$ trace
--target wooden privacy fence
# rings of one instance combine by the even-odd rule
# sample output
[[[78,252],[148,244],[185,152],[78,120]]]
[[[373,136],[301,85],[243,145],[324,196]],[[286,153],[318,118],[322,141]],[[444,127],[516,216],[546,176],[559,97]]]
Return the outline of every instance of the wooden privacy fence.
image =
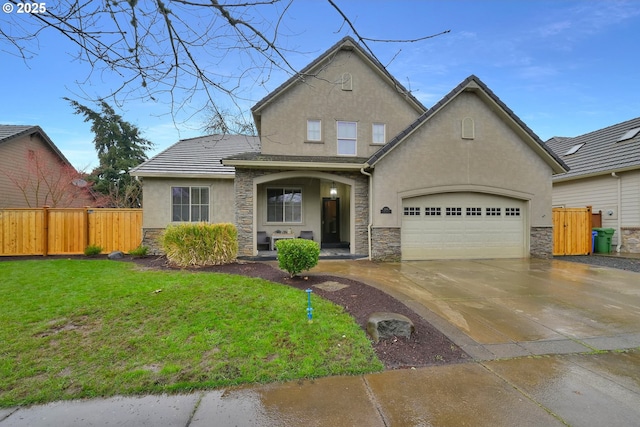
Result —
[[[592,251],[592,208],[589,206],[585,208],[553,208],[553,255],[589,255]]]
[[[83,254],[86,247],[90,245],[101,246],[106,253],[116,250],[127,252],[138,247],[142,240],[142,209],[77,208],[45,208],[34,209],[0,209],[0,256],[43,255],[68,255]]]

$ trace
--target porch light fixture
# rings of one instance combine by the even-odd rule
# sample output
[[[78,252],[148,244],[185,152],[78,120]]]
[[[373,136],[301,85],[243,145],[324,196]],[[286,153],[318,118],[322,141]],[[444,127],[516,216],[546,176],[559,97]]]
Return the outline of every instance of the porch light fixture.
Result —
[[[337,195],[337,189],[335,185],[335,182],[333,182],[331,187],[330,189],[330,193],[331,199],[335,200]]]

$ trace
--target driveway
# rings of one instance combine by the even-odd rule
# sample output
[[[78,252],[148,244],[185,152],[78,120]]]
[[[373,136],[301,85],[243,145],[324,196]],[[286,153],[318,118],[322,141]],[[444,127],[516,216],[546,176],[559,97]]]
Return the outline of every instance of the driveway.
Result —
[[[337,274],[359,279],[391,294],[416,311],[441,330],[478,361],[532,355],[576,353],[635,348],[640,347],[640,274],[636,273],[557,260],[506,260],[420,261],[396,263],[374,263],[367,261],[324,261],[311,272]]]

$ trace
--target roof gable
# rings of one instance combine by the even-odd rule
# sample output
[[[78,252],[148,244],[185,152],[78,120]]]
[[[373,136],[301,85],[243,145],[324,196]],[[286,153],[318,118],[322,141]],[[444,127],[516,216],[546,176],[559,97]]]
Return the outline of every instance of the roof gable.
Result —
[[[368,159],[367,164],[372,167],[384,158],[388,153],[399,145],[410,135],[424,123],[433,117],[443,108],[464,91],[470,91],[476,93],[490,108],[504,119],[537,154],[547,162],[555,173],[562,173],[567,171],[568,167],[553,151],[549,150],[536,134],[510,109],[474,74],[467,78],[431,108],[374,154]]]
[[[20,137],[36,134],[38,134],[45,143],[65,164],[70,165],[71,164],[49,137],[39,126],[25,125],[0,125],[0,146],[5,143]]]
[[[555,177],[553,181],[559,181],[591,176],[632,169],[640,169],[640,117],[626,121],[572,138],[552,138],[546,142],[547,146],[558,154],[571,168],[569,172]],[[573,153],[569,154],[572,148],[577,146],[581,147]]]
[[[134,176],[161,177],[208,177],[233,178],[236,170],[231,166],[225,166],[220,162],[224,158],[243,153],[260,151],[260,143],[258,138],[254,136],[238,135],[209,135],[179,141],[160,153],[131,170],[130,174]]]
[[[274,100],[286,93],[288,89],[299,82],[312,77],[321,71],[327,63],[331,61],[335,54],[342,50],[354,52],[386,81],[389,85],[394,87],[418,112],[426,111],[426,107],[416,98],[398,81],[388,72],[384,66],[371,55],[364,50],[353,38],[346,36],[313,61],[266,96],[254,105],[251,110],[258,130],[260,133],[260,119],[261,111]]]

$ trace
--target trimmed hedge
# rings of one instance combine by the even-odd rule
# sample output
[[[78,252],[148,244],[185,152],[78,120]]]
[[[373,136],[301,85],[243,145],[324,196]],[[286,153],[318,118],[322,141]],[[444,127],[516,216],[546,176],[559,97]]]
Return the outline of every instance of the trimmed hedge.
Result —
[[[277,251],[277,256],[279,264],[279,268],[288,272],[293,277],[303,271],[309,270],[317,265],[319,260],[320,248],[319,244],[313,241],[304,239],[285,239],[279,240],[275,243]]]
[[[193,224],[184,224],[167,227],[162,236],[162,246],[169,262],[181,267],[229,264],[235,262],[238,250],[237,231],[235,225],[228,223],[209,224],[205,223],[195,223]]]

